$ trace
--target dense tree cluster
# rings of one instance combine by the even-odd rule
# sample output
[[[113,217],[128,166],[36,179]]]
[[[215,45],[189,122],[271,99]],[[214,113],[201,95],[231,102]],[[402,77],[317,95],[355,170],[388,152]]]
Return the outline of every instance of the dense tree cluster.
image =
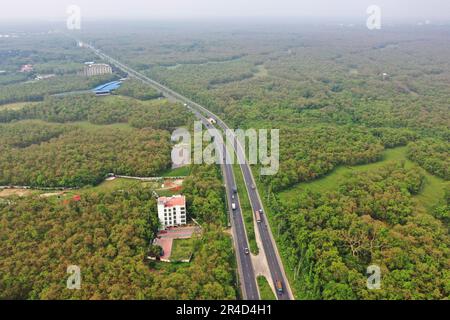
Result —
[[[445,191],[445,196],[443,200],[435,207],[433,213],[435,217],[442,220],[448,226],[450,226],[450,187],[447,187]]]
[[[60,200],[38,198],[14,199],[10,204],[0,203],[0,227],[2,238],[0,249],[2,256],[0,263],[0,299],[234,299],[236,295],[234,287],[233,258],[230,239],[219,229],[211,225],[198,243],[194,259],[191,264],[171,267],[155,272],[153,264],[145,261],[148,246],[158,228],[158,220],[156,210],[156,202],[148,188],[135,187],[129,190],[110,193],[83,193],[80,201],[67,202]],[[69,275],[65,272],[69,265],[76,265],[81,268],[81,290],[70,290],[65,287]]]
[[[28,79],[28,75],[21,73],[23,74],[19,74],[11,73],[13,74],[4,73],[2,74],[0,74],[0,85],[7,85],[15,83],[20,82],[26,81]]]
[[[270,182],[274,191],[279,191],[302,181],[309,181],[328,173],[339,165],[351,165],[368,163],[376,161],[381,158],[381,153],[384,149],[380,141],[365,130],[354,127],[313,127],[315,128],[283,130],[280,137],[280,168],[278,172],[275,176],[269,176],[264,178]]]
[[[0,152],[4,152],[5,148],[24,148],[34,144],[38,144],[57,137],[63,133],[69,131],[71,128],[56,124],[49,124],[36,121],[24,121],[12,124],[0,124]]]
[[[214,166],[193,166],[191,174],[183,183],[184,191],[188,196],[187,200],[190,207],[195,214],[196,218],[203,222],[220,224],[223,220],[224,204],[224,199],[223,197],[224,189],[222,184],[218,167]]]
[[[87,77],[68,75],[70,76],[64,76],[51,78],[51,79],[6,85],[0,87],[0,104],[25,101],[38,101],[43,100],[45,96],[60,93],[83,90],[88,90],[106,82],[117,79],[117,75],[108,75],[91,77]]]
[[[164,100],[141,101],[122,97],[111,96],[107,97],[96,97],[92,95],[79,95],[67,97],[49,97],[40,103],[26,106],[18,110],[4,110],[0,111],[0,122],[9,122],[14,120],[31,119],[39,119],[51,122],[58,122],[60,123],[78,121],[88,121],[94,124],[128,123],[132,126],[138,128],[150,127],[150,128],[171,130],[177,127],[184,125],[189,117],[187,110],[183,106]]]
[[[9,205],[0,205],[0,224],[2,239],[0,243],[2,255],[0,263],[0,298],[5,299],[63,299],[74,298],[95,299],[106,298],[117,299],[122,298],[135,299],[148,291],[152,283],[152,275],[143,263],[147,243],[156,231],[158,223],[155,207],[150,190],[128,190],[124,193],[102,194],[83,194],[81,201],[66,203],[49,199],[35,198],[15,200]],[[69,265],[76,265],[81,268],[82,290],[66,290],[67,275],[66,270]]]
[[[408,145],[408,157],[412,160],[416,162],[422,167],[431,173],[450,181],[450,143],[442,140],[429,138],[431,139],[426,139],[415,142]]]
[[[288,207],[278,204],[276,220],[280,223],[282,234],[280,242],[291,268],[297,272],[299,278],[292,284],[297,288],[299,297],[313,299],[444,299],[450,296],[448,265],[450,258],[449,236],[447,228],[429,214],[416,212],[412,195],[416,194],[420,188],[423,178],[420,173],[394,165],[389,165],[383,168],[364,174],[357,174],[342,182],[338,192],[319,194],[309,192],[301,194],[295,199],[295,205]],[[377,265],[382,269],[381,290],[368,290],[366,286],[366,268],[371,265]]]
[[[411,130],[407,129],[403,129],[385,128],[381,127],[377,128],[371,130],[371,133],[376,137],[380,139],[382,144],[387,148],[392,148],[406,145],[410,142],[415,140],[418,138],[418,134]]]
[[[132,97],[141,100],[149,100],[158,98],[162,96],[161,94],[147,85],[138,80],[129,79],[123,83],[119,89],[115,91],[115,94]]]
[[[9,72],[18,72],[21,66],[25,64],[32,64],[35,72],[42,73],[58,73],[63,70],[66,73],[72,73],[81,70],[85,61],[95,61],[95,55],[88,50],[81,50],[76,46],[76,42],[65,35],[54,33],[50,35],[45,32],[39,33],[34,26],[32,35],[23,35],[16,37],[11,37],[6,41],[0,42],[0,69]]]
[[[135,129],[115,127],[105,128],[101,127],[87,128],[78,128],[74,125],[73,129],[53,139],[21,148],[5,148],[0,154],[0,185],[27,185],[35,187],[80,187],[86,185],[95,185],[102,181],[107,174],[112,172],[118,174],[140,176],[154,176],[170,167],[171,163],[170,154],[170,137],[167,131],[148,129]],[[23,129],[24,137],[28,134],[26,129]],[[33,128],[28,131],[34,133]],[[50,130],[54,126],[49,126]]]

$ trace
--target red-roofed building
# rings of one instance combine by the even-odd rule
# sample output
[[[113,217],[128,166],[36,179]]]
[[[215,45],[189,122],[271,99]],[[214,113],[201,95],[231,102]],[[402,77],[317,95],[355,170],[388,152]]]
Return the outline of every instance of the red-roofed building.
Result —
[[[162,197],[158,198],[157,202],[158,206],[158,216],[162,227],[165,228],[175,226],[185,225],[187,220],[186,211],[186,201],[184,196],[180,195],[176,195],[171,197]]]

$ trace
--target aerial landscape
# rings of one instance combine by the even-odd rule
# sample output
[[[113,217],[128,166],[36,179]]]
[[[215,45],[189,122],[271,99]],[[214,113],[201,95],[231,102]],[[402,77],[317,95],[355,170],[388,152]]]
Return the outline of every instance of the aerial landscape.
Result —
[[[450,299],[450,6],[446,1],[411,1],[409,12],[402,12],[403,1],[379,1],[379,5],[364,1],[343,0],[340,6],[331,1],[249,1],[233,11],[224,4],[193,0],[192,8],[178,0],[169,3],[129,1],[136,6],[128,13],[124,6],[98,13],[105,1],[69,3],[46,0],[39,5],[49,8],[47,14],[29,0],[10,5],[0,22],[0,300],[370,300],[446,300]],[[31,11],[41,12],[43,16],[32,23]],[[22,11],[19,3],[31,5]]]

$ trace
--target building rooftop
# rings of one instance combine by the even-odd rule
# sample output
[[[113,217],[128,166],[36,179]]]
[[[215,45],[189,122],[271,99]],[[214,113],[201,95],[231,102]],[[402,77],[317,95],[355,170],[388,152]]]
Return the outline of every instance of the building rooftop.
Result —
[[[84,63],[89,67],[91,68],[94,67],[101,66],[106,67],[110,67],[110,65],[102,63],[92,63],[86,62],[88,63]]]
[[[119,88],[122,83],[120,82],[122,81],[113,81],[99,86],[93,89],[92,91],[95,93],[97,93],[110,92]]]
[[[158,199],[158,203],[159,205],[163,205],[166,207],[181,206],[185,206],[186,200],[185,201],[185,196],[179,195],[174,195],[176,196],[168,197],[159,197]]]

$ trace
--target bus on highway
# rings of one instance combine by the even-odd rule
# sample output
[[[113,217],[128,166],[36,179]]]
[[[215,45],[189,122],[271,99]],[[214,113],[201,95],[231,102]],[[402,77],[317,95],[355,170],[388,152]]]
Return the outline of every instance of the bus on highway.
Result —
[[[255,211],[255,216],[257,223],[261,223],[261,218],[260,211]]]

